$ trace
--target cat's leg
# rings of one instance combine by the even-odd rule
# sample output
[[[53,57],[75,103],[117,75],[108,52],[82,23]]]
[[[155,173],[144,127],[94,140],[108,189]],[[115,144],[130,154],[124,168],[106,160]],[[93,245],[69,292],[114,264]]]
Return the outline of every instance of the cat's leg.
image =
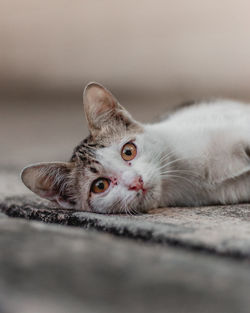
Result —
[[[219,186],[217,186],[212,190],[210,194],[212,199],[216,202],[223,204],[227,204],[240,203],[250,202],[250,172],[247,172],[235,178],[229,179],[225,181]]]

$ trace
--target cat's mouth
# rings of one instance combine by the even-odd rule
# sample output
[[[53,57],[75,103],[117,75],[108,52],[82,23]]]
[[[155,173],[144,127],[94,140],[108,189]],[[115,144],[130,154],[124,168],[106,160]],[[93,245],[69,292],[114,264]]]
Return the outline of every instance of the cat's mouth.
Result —
[[[142,188],[142,189],[135,191],[136,195],[137,196],[135,197],[144,196],[147,194],[148,190],[147,188]]]
[[[136,214],[145,213],[152,208],[155,207],[154,192],[153,188],[148,187],[146,188],[141,189],[134,193],[134,196],[130,203],[128,207],[129,207],[128,211],[129,211]]]

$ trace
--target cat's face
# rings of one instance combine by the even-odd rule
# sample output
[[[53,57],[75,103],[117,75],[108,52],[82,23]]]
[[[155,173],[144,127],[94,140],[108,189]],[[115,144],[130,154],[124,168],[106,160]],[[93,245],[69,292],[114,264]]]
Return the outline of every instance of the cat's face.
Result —
[[[80,202],[85,203],[88,210],[101,213],[129,213],[146,211],[158,205],[158,199],[160,198],[161,186],[159,179],[160,175],[154,163],[154,154],[150,146],[145,141],[146,137],[144,133],[138,134],[134,133],[115,141],[106,147],[95,149],[94,159],[90,159],[90,163],[86,165],[84,171],[80,171],[79,179],[82,201]]]
[[[84,88],[84,108],[90,131],[90,135],[75,148],[69,163],[42,163],[25,168],[22,173],[22,179],[25,185],[40,196],[48,199],[65,208],[72,208],[101,213],[127,213],[144,212],[159,205],[161,190],[161,184],[159,166],[157,159],[148,135],[144,131],[143,126],[134,120],[126,110],[121,106],[110,92],[100,85],[93,83]]]

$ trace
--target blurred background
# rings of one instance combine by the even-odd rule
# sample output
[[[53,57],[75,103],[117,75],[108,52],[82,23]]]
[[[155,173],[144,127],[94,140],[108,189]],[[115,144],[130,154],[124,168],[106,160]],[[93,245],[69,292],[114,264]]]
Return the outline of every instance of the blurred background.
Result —
[[[250,39],[249,35],[250,23],[250,2],[246,0],[229,1],[221,0],[202,1],[198,0],[183,1],[179,0],[132,1],[98,0],[72,1],[64,0],[40,1],[22,0],[1,0],[0,9],[0,145],[0,167],[20,169],[28,163],[51,160],[64,160],[68,159],[74,146],[87,134],[82,105],[82,92],[85,84],[90,81],[96,81],[111,89],[123,105],[140,121],[149,121],[165,111],[183,101],[213,97],[221,97],[250,100]]]

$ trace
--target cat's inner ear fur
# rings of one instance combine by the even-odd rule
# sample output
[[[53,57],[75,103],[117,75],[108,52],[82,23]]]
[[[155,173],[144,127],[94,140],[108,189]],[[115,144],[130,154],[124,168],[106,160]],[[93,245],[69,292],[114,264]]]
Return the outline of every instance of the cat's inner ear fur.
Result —
[[[41,163],[29,166],[24,169],[21,174],[21,178],[24,184],[32,191],[41,197],[45,198],[55,203],[61,207],[68,209],[75,207],[75,203],[74,196],[72,188],[73,179],[72,170],[74,166],[71,162],[66,163],[60,162],[56,162],[54,163]]]
[[[114,96],[104,87],[96,83],[89,83],[86,87],[83,94],[83,99],[85,114],[88,122],[90,133],[95,137],[100,132],[104,132],[110,130],[111,128],[116,129],[120,126],[121,127],[129,128],[131,126],[139,125],[131,116],[118,102]]]

